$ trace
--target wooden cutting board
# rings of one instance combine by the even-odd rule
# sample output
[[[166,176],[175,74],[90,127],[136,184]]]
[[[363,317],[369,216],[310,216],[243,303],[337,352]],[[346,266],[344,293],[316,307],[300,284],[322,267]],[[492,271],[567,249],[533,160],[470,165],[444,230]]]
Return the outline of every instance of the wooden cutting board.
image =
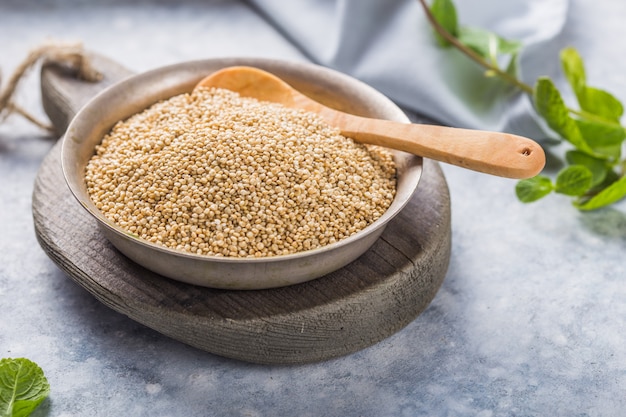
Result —
[[[450,257],[450,205],[448,187],[439,165],[426,159],[418,190],[406,208],[389,224],[381,237],[365,254],[344,268],[319,279],[288,287],[267,290],[241,291],[218,290],[190,285],[162,277],[135,264],[120,253],[101,235],[94,221],[74,199],[64,181],[60,164],[60,140],[43,161],[35,183],[32,208],[37,237],[44,251],[66,274],[107,306],[163,334],[190,345],[218,355],[250,362],[270,364],[297,364],[324,360],[351,353],[372,345],[402,329],[413,320],[429,305],[445,277]],[[105,87],[130,75],[130,71],[103,56],[92,54],[92,63],[106,76],[99,84],[79,81],[70,71],[50,65],[42,67],[41,79],[44,108],[59,131],[64,132],[73,116],[84,103]]]

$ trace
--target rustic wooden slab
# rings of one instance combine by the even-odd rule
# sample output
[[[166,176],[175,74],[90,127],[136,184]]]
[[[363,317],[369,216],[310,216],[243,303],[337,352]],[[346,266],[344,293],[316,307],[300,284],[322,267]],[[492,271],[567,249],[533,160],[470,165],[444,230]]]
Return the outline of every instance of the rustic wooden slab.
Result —
[[[65,273],[106,305],[149,327],[177,340],[218,355],[256,363],[295,364],[324,360],[354,352],[374,344],[400,330],[413,320],[428,306],[444,279],[450,258],[450,209],[448,188],[439,165],[431,160],[424,160],[424,172],[418,190],[408,205],[389,225],[379,240],[362,256],[344,268],[317,280],[278,289],[251,291],[227,291],[195,286],[164,278],[137,265],[118,252],[100,233],[95,222],[74,199],[65,184],[61,168],[59,142],[44,160],[36,179],[33,195],[33,217],[38,240],[47,254]],[[59,130],[64,130],[72,114],[99,90],[97,86],[83,84],[66,71],[47,66],[42,69],[42,91],[46,110]],[[93,61],[106,76],[99,88],[131,74],[120,65],[96,55]]]

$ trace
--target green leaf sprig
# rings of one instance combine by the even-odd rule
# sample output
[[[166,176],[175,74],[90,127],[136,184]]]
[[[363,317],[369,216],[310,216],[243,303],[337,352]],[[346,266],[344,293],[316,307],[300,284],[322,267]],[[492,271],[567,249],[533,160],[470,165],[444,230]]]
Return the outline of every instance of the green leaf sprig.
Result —
[[[48,395],[50,390],[49,384],[41,368],[33,362],[25,358],[20,358],[14,359],[8,358],[0,359],[0,417],[25,417],[31,414]]]
[[[525,203],[534,202],[552,193],[557,193],[572,197],[574,206],[581,210],[593,210],[613,204],[626,197],[626,160],[622,156],[626,132],[620,121],[624,112],[623,104],[611,93],[588,85],[583,60],[574,48],[566,48],[561,51],[559,58],[564,75],[576,98],[578,109],[568,107],[560,91],[549,77],[539,77],[534,86],[529,86],[516,77],[517,58],[522,46],[520,42],[508,40],[486,30],[474,28],[466,28],[459,25],[456,8],[452,0],[433,0],[429,8],[425,0],[419,0],[434,31],[438,42],[443,47],[454,47],[485,68],[485,75],[502,79],[530,96],[536,112],[570,149],[564,155],[564,166],[553,179],[545,175],[519,181],[515,189],[518,199]]]

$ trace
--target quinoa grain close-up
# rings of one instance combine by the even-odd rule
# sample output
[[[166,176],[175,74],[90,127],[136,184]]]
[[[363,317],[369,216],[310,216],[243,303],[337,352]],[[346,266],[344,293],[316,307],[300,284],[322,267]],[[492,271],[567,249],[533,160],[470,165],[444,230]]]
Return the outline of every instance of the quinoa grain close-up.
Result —
[[[88,191],[95,205],[106,217],[129,233],[153,243],[195,254],[232,257],[261,257],[290,254],[325,246],[353,235],[378,219],[390,206],[395,194],[396,170],[391,153],[386,149],[359,144],[345,137],[314,114],[240,96],[228,90],[203,88],[159,102],[144,111],[116,124],[104,138],[87,165],[85,178]]]

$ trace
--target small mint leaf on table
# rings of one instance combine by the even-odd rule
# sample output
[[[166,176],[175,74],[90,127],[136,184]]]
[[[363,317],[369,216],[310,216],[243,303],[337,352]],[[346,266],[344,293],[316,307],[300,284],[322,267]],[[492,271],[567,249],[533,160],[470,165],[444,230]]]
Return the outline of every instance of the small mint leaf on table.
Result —
[[[33,362],[25,358],[20,358],[14,359],[8,358],[0,359],[0,417],[25,417],[31,414],[36,407],[48,396],[50,389],[49,384],[41,368]]]
[[[572,165],[560,171],[556,179],[555,192],[571,196],[578,196],[582,195],[591,187],[593,175],[588,167],[581,165]]]
[[[536,201],[544,197],[549,194],[554,190],[554,186],[549,178],[545,176],[539,175],[531,178],[518,181],[515,189],[517,197],[522,203],[528,203]]]
[[[459,32],[456,8],[452,0],[434,0],[430,7],[430,11],[438,23],[449,33],[456,38]],[[450,42],[437,33],[435,33],[438,43],[442,46],[449,46]]]

